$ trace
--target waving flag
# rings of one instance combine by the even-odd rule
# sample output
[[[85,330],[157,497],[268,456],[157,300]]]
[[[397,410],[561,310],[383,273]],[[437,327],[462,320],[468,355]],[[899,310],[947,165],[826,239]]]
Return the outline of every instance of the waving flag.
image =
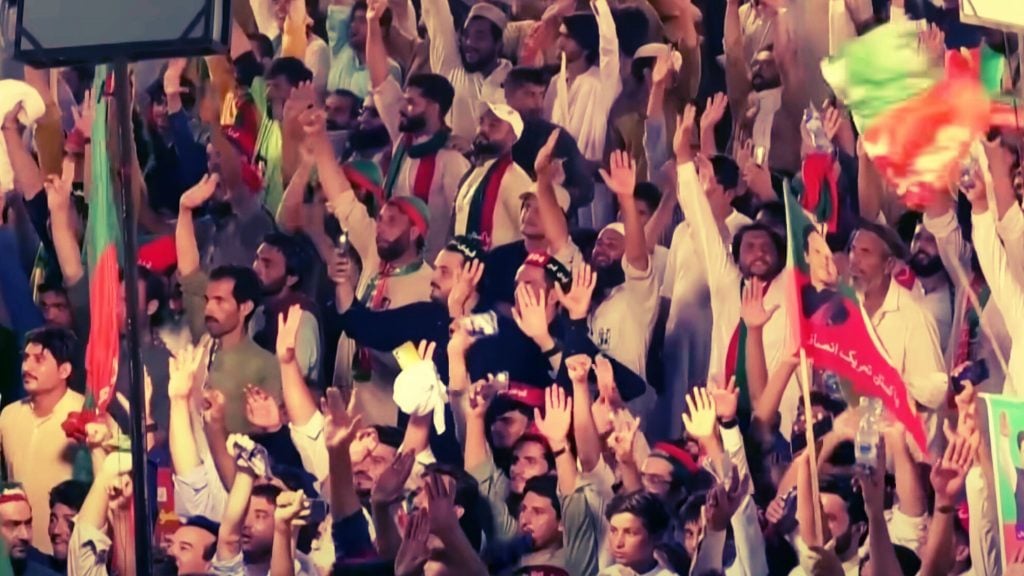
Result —
[[[980,80],[979,62],[968,54],[956,52],[948,56],[945,70],[919,46],[917,25],[909,22],[889,22],[846,44],[836,57],[822,62],[823,76],[850,109],[863,137],[864,150],[909,206],[919,207],[928,204],[935,194],[946,192],[951,171],[966,154],[970,145],[988,130],[991,114],[989,98]]]
[[[852,384],[852,390],[856,395],[880,398],[891,415],[901,422],[923,451],[928,450],[924,426],[912,407],[905,384],[897,370],[890,363],[883,351],[853,289],[839,281],[832,254],[825,239],[823,226],[812,221],[787,187],[784,196],[787,218],[787,268],[783,280],[790,282],[790,299],[787,308],[794,317],[790,324],[799,330],[799,343],[816,368],[831,371]]]
[[[98,98],[95,117],[92,128],[92,177],[86,238],[91,318],[91,324],[85,362],[87,378],[86,410],[102,413],[113,396],[119,354],[120,332],[117,314],[119,283],[119,222],[110,175],[110,166],[107,149],[107,100],[104,96],[107,66],[99,66],[97,70],[93,86],[93,95]]]

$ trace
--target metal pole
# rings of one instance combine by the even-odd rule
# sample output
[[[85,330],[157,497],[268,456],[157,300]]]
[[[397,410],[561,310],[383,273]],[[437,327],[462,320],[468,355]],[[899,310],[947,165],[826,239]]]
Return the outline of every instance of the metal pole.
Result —
[[[131,444],[136,566],[136,576],[151,575],[151,528],[148,511],[147,453],[145,423],[145,398],[143,369],[140,350],[138,287],[136,220],[137,211],[132,192],[132,153],[134,142],[131,126],[131,88],[128,70],[128,60],[122,57],[114,61],[115,95],[117,115],[121,209],[121,222],[124,262],[123,272],[126,303],[126,319],[130,390],[130,434]]]

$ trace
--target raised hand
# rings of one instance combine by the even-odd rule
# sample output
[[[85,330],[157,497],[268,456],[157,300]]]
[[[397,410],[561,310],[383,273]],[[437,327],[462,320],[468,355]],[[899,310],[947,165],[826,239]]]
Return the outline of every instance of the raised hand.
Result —
[[[572,398],[567,396],[564,390],[559,385],[552,385],[545,390],[545,413],[542,417],[539,409],[535,408],[534,421],[538,429],[548,441],[553,451],[566,447],[568,436],[572,422]]]
[[[688,412],[683,413],[682,419],[685,430],[702,444],[712,439],[717,432],[717,410],[714,398],[710,396],[705,388],[694,388],[686,398]]]
[[[582,320],[588,316],[593,294],[597,281],[597,275],[587,263],[581,262],[573,264],[572,277],[572,284],[567,294],[557,282],[555,286],[555,294],[559,302],[566,311],[571,320]]]
[[[381,18],[388,7],[388,3],[387,0],[367,0],[366,17],[368,22],[377,21]]]
[[[97,102],[91,89],[85,91],[81,106],[72,106],[72,112],[74,123],[74,129],[79,131],[83,136],[90,137],[95,116],[96,106]]]
[[[886,455],[886,447],[885,436],[880,436],[878,443],[876,465],[865,471],[862,467],[857,467],[856,476],[865,502],[865,506],[869,513],[873,510],[880,513],[884,508],[885,491]]]
[[[463,322],[456,320],[451,323],[449,331],[450,336],[447,348],[448,355],[455,355],[464,357],[466,353],[477,340],[468,331]]]
[[[956,505],[960,499],[964,489],[966,476],[973,463],[974,453],[977,448],[977,434],[972,437],[956,436],[947,447],[942,458],[937,460],[931,471],[930,480],[935,492],[935,507]]]
[[[751,277],[743,286],[741,298],[741,318],[748,329],[756,329],[763,328],[778,310],[778,304],[768,310],[764,309],[763,298],[765,284],[761,279]]]
[[[623,405],[615,380],[613,367],[609,359],[601,353],[595,357],[594,369],[599,393],[599,400],[603,400],[613,407],[618,407]]]
[[[705,515],[708,526],[712,529],[718,531],[725,531],[730,524],[731,519],[738,509],[747,493],[749,485],[749,477],[745,475],[740,479],[739,474],[733,473],[729,479],[729,486],[725,487],[722,483],[718,483],[707,495]]]
[[[554,182],[559,172],[562,160],[554,158],[555,149],[560,132],[560,128],[556,128],[549,136],[547,141],[537,154],[534,165],[535,172],[538,180],[544,179],[549,182]]]
[[[574,385],[578,385],[585,386],[592,366],[592,359],[587,354],[576,354],[565,359],[565,363],[568,375]]]
[[[727,422],[736,418],[738,409],[739,397],[739,392],[736,386],[734,375],[727,384],[721,384],[721,382],[713,379],[709,383],[708,392],[715,405],[716,409],[717,418],[722,421]]]
[[[454,479],[434,472],[427,477],[423,488],[427,498],[431,533],[438,535],[450,534],[457,530],[461,530],[454,502],[455,494]]]
[[[181,196],[179,202],[180,208],[183,210],[193,211],[197,209],[212,197],[220,182],[220,176],[217,174],[206,174],[200,181]]]
[[[213,389],[208,389],[203,391],[203,415],[204,421],[210,424],[218,426],[223,426],[225,421],[226,401],[224,394],[221,391]]]
[[[362,420],[362,415],[354,415],[356,397],[354,393],[346,407],[340,391],[333,386],[326,389],[326,397],[321,400],[321,410],[325,417],[324,428],[325,443],[329,449],[347,449],[354,439]]]
[[[278,327],[276,347],[276,351],[279,362],[283,364],[289,364],[295,361],[295,350],[297,341],[297,337],[303,313],[302,307],[297,304],[290,307],[287,311],[279,315],[278,320]]]
[[[467,419],[472,418],[480,420],[484,420],[490,401],[487,392],[487,383],[484,379],[471,384],[468,398],[469,402],[466,412]]]
[[[316,94],[312,81],[306,81],[291,89],[291,93],[285,103],[283,111],[285,122],[292,123],[301,123],[300,118],[303,113],[314,108],[316,103]]]
[[[623,150],[619,150],[612,153],[610,159],[609,172],[602,168],[599,171],[602,178],[609,189],[617,196],[632,197],[636,186],[636,169],[635,164],[629,153]]]
[[[673,50],[667,50],[658,56],[653,67],[651,79],[653,84],[658,85],[666,85],[674,68],[673,63]]]
[[[703,135],[712,132],[717,125],[723,118],[728,106],[728,99],[724,93],[718,92],[707,99],[704,112],[700,118],[700,130]]]
[[[133,485],[130,475],[126,474],[119,474],[108,478],[106,487],[108,498],[108,506],[110,510],[116,513],[122,513],[127,511],[131,505],[133,493]]]
[[[826,106],[821,115],[821,119],[824,131],[829,141],[833,141],[841,128],[844,120],[843,113],[833,106]]]
[[[302,491],[283,491],[277,497],[274,515],[274,520],[279,526],[290,527],[298,527],[305,526],[311,511],[310,506],[310,502],[305,496]]]
[[[515,301],[516,305],[512,310],[513,319],[524,334],[534,340],[549,335],[548,321],[546,311],[546,297],[543,291],[536,291],[527,284],[521,284],[515,290]]]
[[[307,139],[326,138],[326,122],[327,116],[324,109],[313,106],[299,111],[297,119],[301,125]],[[293,103],[293,109],[299,105],[297,103]]]
[[[693,157],[693,153],[691,147],[694,135],[696,114],[696,108],[691,104],[687,104],[677,122],[677,128],[673,140],[673,150],[678,163],[683,163],[691,161]]]
[[[169,398],[187,400],[190,396],[194,386],[195,376],[203,357],[203,352],[192,345],[188,345],[178,352],[177,356],[170,358],[169,363],[169,373],[168,394]]]
[[[280,408],[274,398],[261,389],[249,383],[245,388],[246,403],[245,408],[246,418],[250,424],[267,432],[273,432],[278,430],[283,426],[283,422]]]
[[[109,450],[114,446],[112,434],[109,424],[103,421],[85,423],[86,445],[90,450],[101,449]]]
[[[617,412],[618,416],[612,418],[613,430],[608,440],[609,447],[612,449],[617,461],[621,464],[635,463],[635,459],[633,451],[637,434],[641,424],[640,418],[633,418],[631,414],[625,410],[621,410]]]
[[[475,293],[485,269],[484,261],[477,259],[465,261],[461,268],[456,270],[453,286],[448,298],[448,306],[451,317],[456,318],[466,315],[471,311],[466,308]]]
[[[405,494],[405,487],[415,463],[416,453],[410,449],[397,454],[391,465],[385,468],[372,488],[371,495],[371,503],[379,505],[390,505],[401,501]]]
[[[70,157],[65,157],[61,177],[51,174],[47,176],[44,182],[44,188],[46,195],[47,205],[51,213],[55,213],[66,214],[70,208],[71,204],[72,190],[75,168],[74,160]]]
[[[429,511],[422,509],[415,511],[409,516],[395,562],[395,576],[417,576],[423,573],[423,568],[429,558],[428,539],[430,532]]]

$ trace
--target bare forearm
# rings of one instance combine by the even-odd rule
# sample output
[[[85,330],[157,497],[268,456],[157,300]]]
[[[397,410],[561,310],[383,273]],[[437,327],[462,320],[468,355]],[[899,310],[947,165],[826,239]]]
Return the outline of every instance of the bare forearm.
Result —
[[[403,450],[413,450],[417,454],[426,450],[429,446],[430,431],[432,426],[432,414],[420,416],[411,415],[403,438],[402,447]]]
[[[747,371],[747,377],[748,391],[752,405],[756,405],[761,398],[769,383],[769,376],[766,361],[762,328],[748,328],[745,348],[744,352]]]
[[[789,361],[778,365],[772,373],[761,397],[755,404],[755,418],[764,423],[772,422],[778,410],[786,388],[797,366]]]
[[[592,401],[589,387],[585,381],[581,383],[574,383],[573,390],[573,431],[576,442],[581,469],[585,472],[590,472],[596,467],[601,457],[602,445],[592,414]]]
[[[902,513],[913,518],[919,518],[927,514],[927,497],[921,476],[905,441],[901,438],[898,442],[891,442],[886,445],[893,445],[894,452],[893,456],[896,496]]]
[[[868,510],[868,516],[870,557],[876,574],[898,574],[902,571],[888,532],[887,524],[881,510]]]
[[[207,423],[205,430],[211,455],[218,475],[224,486],[232,486],[238,476],[235,461],[227,449],[227,432],[222,423]]]
[[[317,409],[313,396],[306,384],[297,361],[293,359],[290,363],[281,363],[281,371],[282,393],[286,411],[291,423],[300,426],[306,425],[316,413]]]
[[[240,541],[243,521],[246,514],[254,483],[254,477],[247,471],[235,476],[235,480],[231,487],[221,520],[218,537],[217,550],[217,558],[224,561],[232,559],[240,553],[241,549]]]
[[[936,511],[929,525],[927,539],[921,552],[921,559],[922,563],[919,576],[945,576],[952,573],[955,563],[954,517],[951,508],[941,512],[937,502]]]
[[[300,162],[298,168],[288,184],[275,218],[279,227],[290,233],[294,233],[302,229],[302,216],[301,212],[305,191],[309,183],[312,167],[312,163]]]
[[[666,87],[665,82],[655,82],[651,88],[647,106],[646,115],[649,118],[656,117],[664,114],[664,102]]]
[[[275,526],[270,567],[270,576],[295,576],[292,540],[292,528],[287,524],[282,524],[275,521]]]
[[[131,508],[114,510],[110,515],[113,550],[119,550],[119,554],[114,554],[112,560],[113,566],[117,574],[131,574],[135,572],[136,564],[136,552],[134,528],[134,518],[131,513]]]
[[[619,461],[619,471],[621,476],[623,493],[629,493],[639,491],[643,489],[641,475],[635,461],[631,461],[625,462]]]
[[[21,136],[16,130],[4,128],[3,133],[8,156],[12,167],[15,187],[21,192],[26,201],[35,197],[43,189],[43,177],[39,167],[26,148]]]
[[[577,467],[576,460],[568,447],[568,443],[552,443],[552,450],[557,454],[555,457],[558,486],[559,492],[564,495],[572,494],[575,489],[577,482],[579,472]]]
[[[394,518],[394,513],[390,504],[376,503],[372,505],[372,516],[376,534],[376,545],[378,554],[382,559],[392,560],[396,558],[402,543],[402,537]]]
[[[347,445],[340,448],[328,450],[330,475],[330,500],[332,515],[335,520],[343,519],[359,511],[361,507],[352,479],[352,465],[349,453],[349,449]]]
[[[537,197],[541,216],[541,222],[551,253],[556,253],[567,244],[569,237],[568,225],[564,214],[557,203],[552,182],[547,177],[538,177]]]
[[[483,420],[475,416],[471,416],[467,419],[466,428],[466,435],[464,461],[467,470],[472,470],[484,464],[489,458],[489,451],[486,439]]]
[[[180,209],[176,225],[175,242],[179,273],[183,277],[188,276],[200,268],[200,257],[195,235],[195,231],[192,211],[188,209]]]
[[[634,197],[619,197],[620,209],[624,221],[625,237],[625,257],[630,266],[641,271],[647,271],[650,265],[650,256],[644,231],[644,227],[641,221]]]
[[[170,403],[168,441],[174,473],[178,476],[185,476],[199,467],[201,463],[196,445],[191,423],[190,407],[187,399],[179,399],[171,398]]]
[[[385,82],[388,76],[388,55],[384,40],[383,31],[378,20],[368,20],[367,24],[366,43],[366,65],[373,88],[379,86]]]
[[[83,278],[84,274],[81,249],[72,227],[70,212],[70,207],[65,207],[51,212],[50,217],[52,238],[56,257],[66,286],[71,286]]]

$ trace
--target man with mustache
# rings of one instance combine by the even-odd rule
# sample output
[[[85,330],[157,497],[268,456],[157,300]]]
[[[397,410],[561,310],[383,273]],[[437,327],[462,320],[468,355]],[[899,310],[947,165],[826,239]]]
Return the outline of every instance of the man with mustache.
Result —
[[[486,249],[491,249],[520,239],[519,218],[522,194],[532,189],[532,181],[523,169],[513,161],[511,149],[522,134],[524,124],[520,114],[505,103],[487,102],[488,109],[480,115],[478,132],[473,142],[475,165],[463,178],[455,199],[454,218],[454,234],[459,235],[475,235],[481,238]]]
[[[225,425],[228,433],[252,433],[254,429],[245,417],[245,387],[251,383],[281,402],[280,374],[274,355],[257,345],[249,335],[248,327],[254,312],[261,304],[263,287],[257,274],[248,266],[229,265],[216,267],[208,274],[201,269],[193,221],[193,212],[213,196],[221,179],[215,174],[205,178],[182,196],[175,237],[185,312],[194,342],[208,335],[212,341],[209,351],[207,381],[209,386],[224,394],[226,407]]]
[[[953,318],[953,309],[954,287],[946,270],[940,254],[937,239],[922,223],[916,231],[911,246],[910,267],[920,282],[924,291],[923,306],[936,323],[939,333],[940,344],[944,350],[948,345]]]
[[[487,109],[486,102],[501,96],[503,83],[512,65],[500,56],[503,45],[503,32],[508,24],[506,15],[497,6],[484,2],[476,3],[469,12],[461,33],[456,32],[449,4],[444,0],[427,0],[422,2],[422,20],[430,40],[430,70],[449,79],[456,92],[449,119],[454,137],[467,142],[473,139],[480,116]]]
[[[25,397],[7,406],[0,414],[0,444],[6,464],[6,479],[23,485],[23,503],[28,512],[19,516],[27,526],[27,534],[18,538],[45,553],[52,552],[48,531],[49,494],[56,485],[71,478],[74,460],[80,447],[67,436],[61,426],[70,413],[82,409],[84,397],[67,386],[76,370],[80,351],[78,340],[68,329],[42,328],[26,334],[22,367],[22,375]]]
[[[414,196],[393,197],[385,203],[376,219],[371,218],[365,205],[358,200],[349,181],[334,159],[333,150],[326,134],[324,113],[317,111],[305,115],[303,120],[306,142],[311,147],[326,199],[333,215],[347,232],[351,248],[362,258],[362,272],[356,284],[356,297],[371,310],[383,310],[429,300],[431,267],[424,262],[422,253],[429,228],[429,215],[426,203]],[[368,424],[395,425],[398,409],[393,402],[391,389],[398,367],[390,351],[383,353],[357,348],[352,338],[344,337],[339,343],[335,374],[335,384],[360,387],[360,407]],[[331,275],[337,275],[339,271],[336,266]]]
[[[450,130],[443,121],[451,108],[455,95],[454,89],[446,78],[437,74],[417,74],[410,77],[404,91],[387,69],[387,51],[384,41],[382,2],[371,1],[367,14],[366,62],[369,70],[375,104],[395,146],[384,187],[384,197],[414,196],[425,202],[429,208],[431,226],[426,240],[425,259],[432,261],[447,244],[452,210],[460,179],[470,168],[468,161],[450,144]]]
[[[47,557],[41,554],[32,546],[33,524],[33,513],[26,494],[19,488],[5,490],[0,497],[0,538],[10,557],[10,565],[13,570],[12,574],[19,576],[54,576],[60,573],[50,569],[44,562]]]

